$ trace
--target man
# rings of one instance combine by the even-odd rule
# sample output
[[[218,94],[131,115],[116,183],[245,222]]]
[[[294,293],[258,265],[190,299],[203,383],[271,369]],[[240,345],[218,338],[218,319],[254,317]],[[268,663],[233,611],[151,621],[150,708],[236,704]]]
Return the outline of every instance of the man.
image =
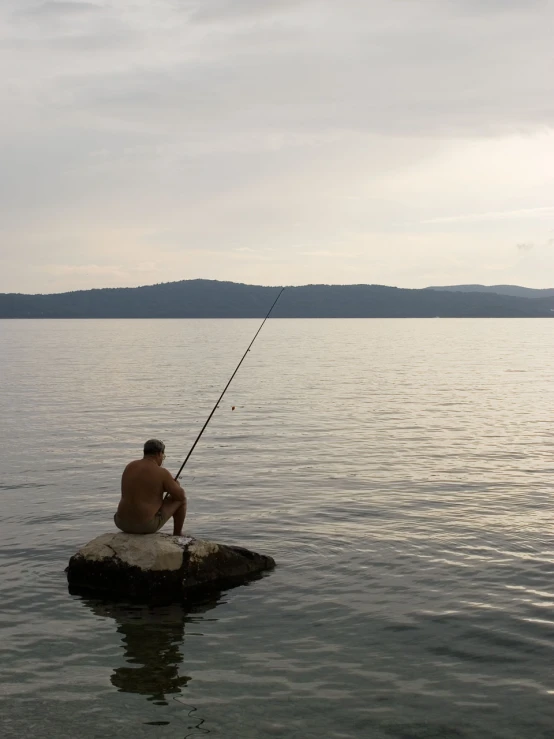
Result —
[[[124,470],[121,481],[121,498],[114,519],[116,526],[123,532],[133,534],[152,534],[162,528],[169,518],[173,517],[173,535],[178,536],[182,535],[182,529],[186,514],[187,503],[184,489],[174,480],[168,470],[161,466],[165,457],[165,444],[157,439],[150,439],[144,445],[144,458],[130,462]],[[164,499],[164,492],[169,495]]]

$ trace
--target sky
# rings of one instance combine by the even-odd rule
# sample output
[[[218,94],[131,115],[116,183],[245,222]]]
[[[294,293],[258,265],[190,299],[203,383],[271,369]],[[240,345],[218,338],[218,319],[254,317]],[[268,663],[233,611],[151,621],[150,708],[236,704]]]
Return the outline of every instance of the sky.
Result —
[[[0,0],[0,60],[3,69],[0,101],[0,292],[50,293],[98,287],[132,286],[198,278],[271,285],[368,283],[412,287],[474,283],[554,287],[554,0],[4,0]]]

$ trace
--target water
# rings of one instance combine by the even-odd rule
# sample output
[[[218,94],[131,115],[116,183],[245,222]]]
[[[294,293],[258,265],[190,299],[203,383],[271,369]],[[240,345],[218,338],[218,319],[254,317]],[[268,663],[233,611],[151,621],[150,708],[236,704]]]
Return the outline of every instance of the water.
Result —
[[[192,610],[115,605],[68,595],[64,571],[70,556],[89,539],[111,529],[122,466],[138,456],[144,439],[155,435],[167,441],[167,467],[176,470],[260,322],[212,320],[0,321],[1,540],[1,737],[236,738],[254,737],[408,739],[551,739],[554,714],[554,577],[552,383],[554,321],[542,320],[273,320],[266,324],[194,453],[183,477],[189,500],[188,534],[246,546],[275,556],[279,568],[258,582],[221,593]]]

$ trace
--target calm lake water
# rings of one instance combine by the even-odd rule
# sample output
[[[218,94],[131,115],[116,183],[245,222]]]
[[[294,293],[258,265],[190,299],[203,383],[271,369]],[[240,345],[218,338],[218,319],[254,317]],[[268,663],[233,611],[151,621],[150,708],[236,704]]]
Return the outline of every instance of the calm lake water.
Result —
[[[551,739],[554,732],[554,455],[553,414],[554,320],[435,320],[269,320],[257,340],[184,471],[189,507],[186,533],[245,546],[275,556],[279,568],[261,580],[224,592],[191,610],[112,605],[68,594],[64,570],[71,555],[91,538],[111,530],[122,466],[140,455],[143,441],[153,435],[167,441],[167,467],[175,472],[260,323],[248,320],[0,321],[1,539],[1,737],[221,738],[280,737],[299,739]]]

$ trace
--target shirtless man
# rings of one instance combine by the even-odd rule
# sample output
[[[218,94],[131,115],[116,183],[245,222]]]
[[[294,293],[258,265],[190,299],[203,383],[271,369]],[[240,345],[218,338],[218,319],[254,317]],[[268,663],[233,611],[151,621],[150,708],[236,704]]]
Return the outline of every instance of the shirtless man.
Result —
[[[187,503],[184,489],[174,480],[169,471],[161,466],[165,457],[165,444],[157,439],[151,439],[144,444],[144,458],[130,462],[124,470],[121,481],[121,498],[114,519],[116,526],[122,531],[132,534],[152,534],[162,528],[169,518],[173,517],[173,535],[178,536],[182,535],[182,529],[186,514]],[[164,500],[164,493],[169,494]]]

